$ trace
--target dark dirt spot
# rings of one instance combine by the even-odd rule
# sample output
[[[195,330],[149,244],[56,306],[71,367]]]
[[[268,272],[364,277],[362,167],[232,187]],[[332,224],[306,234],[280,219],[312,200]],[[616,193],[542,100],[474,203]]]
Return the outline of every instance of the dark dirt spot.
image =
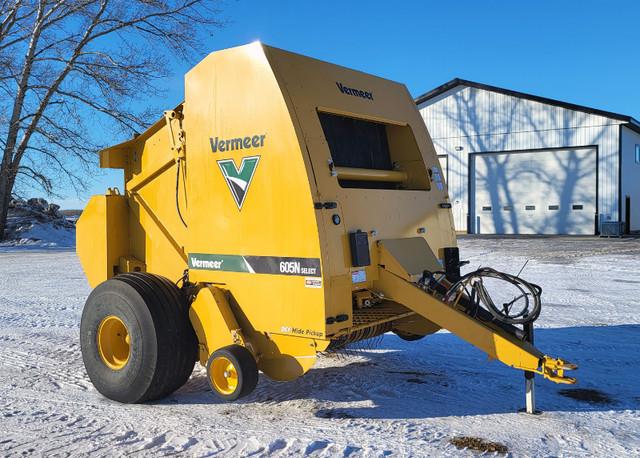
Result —
[[[427,375],[436,376],[442,376],[442,374],[434,373],[430,372],[410,371],[385,371],[386,373],[391,374],[411,375],[420,376],[429,376]]]
[[[327,418],[348,419],[355,418],[354,416],[346,412],[326,409],[328,410],[321,410],[316,412],[316,416],[323,418]]]
[[[423,380],[416,378],[411,378],[406,380],[408,381],[406,382],[421,384],[426,384],[427,382]]]
[[[450,442],[457,447],[462,449],[466,448],[474,450],[485,452],[493,452],[506,453],[509,451],[508,447],[502,444],[494,442],[489,442],[484,440],[480,438],[468,437],[462,436],[451,439]]]
[[[581,401],[583,401],[594,404],[608,404],[613,403],[613,399],[607,394],[601,391],[593,389],[577,388],[573,389],[567,389],[559,390],[557,394],[567,397]]]

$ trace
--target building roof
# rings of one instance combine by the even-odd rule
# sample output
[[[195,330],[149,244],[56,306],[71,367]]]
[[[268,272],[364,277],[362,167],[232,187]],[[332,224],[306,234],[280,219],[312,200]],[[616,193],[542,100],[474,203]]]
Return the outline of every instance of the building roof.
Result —
[[[465,86],[499,93],[511,96],[577,111],[606,117],[622,121],[629,124],[629,127],[633,130],[640,132],[640,122],[629,116],[619,114],[551,99],[515,91],[456,78],[426,93],[419,96],[414,99],[415,103],[419,105],[452,89],[458,86]]]

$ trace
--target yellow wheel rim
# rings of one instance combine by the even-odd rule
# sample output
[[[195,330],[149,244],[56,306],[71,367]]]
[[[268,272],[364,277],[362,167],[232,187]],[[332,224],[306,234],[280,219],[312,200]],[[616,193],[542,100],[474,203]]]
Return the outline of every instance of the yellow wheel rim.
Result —
[[[236,368],[230,360],[224,357],[216,357],[213,361],[210,367],[210,378],[216,390],[225,395],[230,395],[237,389],[238,383],[238,374]]]
[[[100,355],[105,364],[112,369],[117,370],[122,369],[128,361],[130,354],[130,340],[129,333],[127,328],[121,319],[115,316],[108,316],[100,324],[97,335],[97,343]]]

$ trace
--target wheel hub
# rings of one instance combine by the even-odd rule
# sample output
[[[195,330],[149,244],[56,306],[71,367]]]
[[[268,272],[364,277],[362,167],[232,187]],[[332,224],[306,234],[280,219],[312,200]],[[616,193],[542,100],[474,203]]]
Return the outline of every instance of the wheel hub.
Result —
[[[221,393],[227,395],[232,394],[236,389],[238,385],[238,375],[235,367],[231,361],[224,357],[217,357],[212,363],[210,369],[210,377],[214,387]]]
[[[104,363],[110,368],[116,370],[122,369],[127,363],[129,359],[131,343],[129,333],[127,327],[121,319],[115,316],[107,316],[101,323],[98,329],[97,338],[97,344],[100,355]]]

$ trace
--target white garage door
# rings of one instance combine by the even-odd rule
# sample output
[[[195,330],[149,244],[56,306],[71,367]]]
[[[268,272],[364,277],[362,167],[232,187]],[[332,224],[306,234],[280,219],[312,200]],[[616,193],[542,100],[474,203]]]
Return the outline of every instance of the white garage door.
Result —
[[[490,234],[594,234],[596,209],[596,178],[597,156],[595,147],[544,151],[476,154],[471,155],[470,186],[470,232]]]

